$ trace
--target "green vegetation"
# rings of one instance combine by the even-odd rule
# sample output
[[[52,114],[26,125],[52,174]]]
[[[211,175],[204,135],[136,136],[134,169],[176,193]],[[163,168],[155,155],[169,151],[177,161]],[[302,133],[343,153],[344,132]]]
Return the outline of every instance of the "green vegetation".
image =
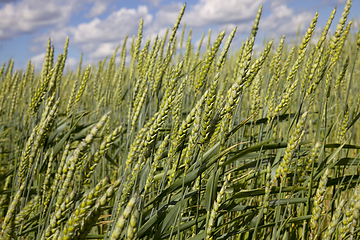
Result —
[[[283,36],[276,47],[272,41],[264,44],[263,51],[254,53],[254,45],[262,8],[258,12],[250,36],[233,54],[229,49],[237,30],[220,33],[211,47],[209,38],[205,53],[200,52],[202,41],[197,49],[193,46],[190,31],[186,40],[182,31],[179,53],[176,33],[185,10],[184,6],[172,30],[162,37],[142,41],[143,20],[141,21],[137,37],[132,37],[131,56],[126,56],[126,41],[110,58],[82,69],[82,58],[77,71],[64,74],[68,43],[55,62],[54,48],[49,41],[41,73],[36,74],[30,60],[26,72],[13,70],[13,59],[2,66],[0,74],[0,207],[1,239],[286,239],[358,239],[360,232],[359,140],[360,94],[360,63],[359,59],[360,35],[350,31],[352,22],[346,20],[352,1],[348,1],[334,34],[328,32],[335,14],[335,9],[321,33],[314,33],[319,14],[315,15],[305,35],[299,43],[289,46]],[[121,60],[119,65],[115,60],[119,53]],[[125,65],[125,58],[131,59],[129,66]]]

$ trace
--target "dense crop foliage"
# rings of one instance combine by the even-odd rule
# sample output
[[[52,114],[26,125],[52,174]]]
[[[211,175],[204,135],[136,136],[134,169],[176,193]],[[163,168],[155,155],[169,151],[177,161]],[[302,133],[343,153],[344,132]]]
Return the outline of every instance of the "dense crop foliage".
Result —
[[[200,51],[204,38],[195,49],[190,31],[186,39],[184,30],[178,42],[177,32],[185,6],[173,28],[164,36],[146,41],[142,39],[143,22],[141,21],[137,37],[132,38],[130,56],[126,56],[126,42],[109,58],[83,68],[81,58],[77,71],[63,74],[66,61],[68,40],[63,51],[56,59],[50,39],[41,72],[36,74],[30,60],[26,71],[13,71],[13,59],[2,66],[0,74],[1,85],[0,106],[0,206],[1,239],[194,239],[317,239],[358,239],[360,227],[359,145],[360,89],[360,63],[359,59],[360,35],[350,31],[352,22],[346,20],[352,1],[348,1],[335,32],[330,34],[329,29],[335,14],[335,8],[323,30],[314,34],[318,13],[300,42],[291,46],[286,43],[285,37],[265,44],[262,51],[254,52],[254,44],[261,13],[260,7],[249,37],[237,51],[229,51],[231,43],[236,34],[236,29],[225,35],[225,31],[220,33],[212,45],[207,40],[206,52]],[[120,64],[115,61],[119,54]]]

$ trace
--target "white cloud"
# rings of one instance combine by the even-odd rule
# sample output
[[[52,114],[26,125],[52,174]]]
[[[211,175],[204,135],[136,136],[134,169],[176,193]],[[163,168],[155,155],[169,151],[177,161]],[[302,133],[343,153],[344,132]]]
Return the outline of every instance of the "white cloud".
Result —
[[[118,41],[124,38],[127,34],[131,35],[137,33],[138,26],[140,18],[144,18],[144,25],[151,23],[152,19],[152,15],[148,12],[148,8],[145,6],[140,6],[136,9],[131,9],[123,8],[110,14],[106,19],[102,20],[96,18],[88,23],[83,23],[75,27],[71,28],[71,32],[73,35],[73,41],[76,43],[101,43],[114,41]]]
[[[301,31],[307,29],[315,13],[313,14],[309,12],[301,12],[297,14],[295,13],[294,9],[288,7],[282,4],[283,5],[278,5],[272,8],[272,13],[267,17],[262,19],[259,25],[259,29],[265,30],[269,33],[279,36],[286,34],[295,34],[298,30],[299,25]]]
[[[191,6],[188,11],[184,17],[184,21],[190,26],[207,26],[211,24],[225,24],[230,23],[237,24],[246,21],[254,19],[255,16],[259,7],[266,0],[224,0],[220,1],[216,0],[201,0],[197,5]]]
[[[144,39],[148,39],[150,36],[153,40],[157,34],[159,36],[163,37],[165,33],[167,28],[170,28],[170,31],[176,20],[181,9],[183,5],[180,3],[174,3],[165,6],[161,6],[159,10],[156,12],[155,16],[152,16],[152,20],[150,24],[147,24],[145,28],[144,29]],[[147,23],[144,18],[145,24]]]
[[[164,6],[161,7],[157,12],[155,16],[155,19],[154,24],[158,25],[159,26],[172,26],[175,22],[183,5],[182,3],[172,3],[172,4]],[[188,15],[188,10],[185,11],[185,16]]]
[[[86,57],[91,60],[96,60],[96,61],[104,58],[107,56],[111,56],[114,52],[117,46],[120,45],[120,49],[118,50],[118,54],[120,54],[120,50],[123,44],[124,40],[125,39],[118,40],[118,41],[103,43],[94,43],[82,44],[78,46],[81,52],[86,53]],[[127,41],[127,45],[126,47],[129,51],[132,39],[132,38],[129,37]]]
[[[44,59],[46,53],[45,52],[40,54],[39,54],[31,58],[31,63],[35,65],[35,67],[36,71],[40,71],[41,70]]]
[[[51,43],[56,47],[54,48],[61,51],[65,43],[67,37],[69,36],[69,49],[73,48],[74,46],[72,37],[68,35],[70,34],[71,27],[60,27],[50,31],[43,34],[39,34],[34,37],[32,41],[34,44],[30,46],[30,52],[34,53],[38,53],[42,51],[47,48],[46,47],[48,42],[49,37],[51,39]]]
[[[86,17],[91,18],[102,14],[103,13],[107,10],[108,2],[104,1],[98,1],[96,2],[95,2],[92,8],[91,8],[89,13],[85,15]]]
[[[69,68],[67,69],[76,69],[77,65],[78,67],[79,61],[79,60],[75,58],[71,57],[66,59],[65,68],[65,69]]]
[[[40,35],[34,38],[33,42],[41,42],[46,44],[49,38],[50,38],[53,43],[65,43],[65,41],[70,32],[71,28],[69,27],[64,27],[62,28],[58,28],[50,31],[45,34]],[[70,39],[70,43],[72,40],[73,39]]]
[[[272,0],[271,3],[271,7],[273,7],[273,8],[280,5],[287,4],[290,2],[293,2],[293,0]]]
[[[36,53],[45,49],[49,36],[57,49],[62,47],[68,35],[70,38],[70,48],[76,47],[79,51],[84,53],[92,59],[99,59],[112,54],[118,44],[122,42],[127,35],[129,35],[129,40],[133,35],[137,35],[140,19],[144,18],[144,31],[152,21],[153,17],[148,11],[147,6],[140,6],[136,9],[132,9],[122,8],[119,10],[111,13],[108,17],[103,20],[98,18],[94,18],[88,22],[82,23],[76,26],[66,26],[57,28],[43,34],[37,35],[33,40],[32,52]],[[147,37],[145,33],[143,38]]]
[[[156,6],[158,6],[161,1],[164,1],[162,0],[144,0],[144,2],[148,2],[153,5]]]
[[[353,29],[359,29],[360,25],[360,21],[353,21]]]
[[[104,58],[105,56],[109,56],[112,55],[115,49],[118,44],[114,43],[100,43],[95,50],[89,54],[89,56],[91,59],[95,59]]]
[[[71,13],[77,4],[69,0],[62,1],[60,0],[24,0],[18,2],[5,4],[0,10],[0,39],[9,39],[18,35],[35,31],[42,27],[54,25],[63,26],[70,19]]]

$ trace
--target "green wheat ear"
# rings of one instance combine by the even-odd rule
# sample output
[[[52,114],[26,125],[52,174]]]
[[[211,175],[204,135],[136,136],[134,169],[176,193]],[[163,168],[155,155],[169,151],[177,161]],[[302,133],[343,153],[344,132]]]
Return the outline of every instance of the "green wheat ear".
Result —
[[[207,55],[203,63],[202,67],[200,71],[200,75],[198,81],[197,79],[197,83],[196,88],[199,92],[204,84],[205,79],[210,69],[210,66],[214,60],[218,50],[225,35],[225,31],[224,31],[220,33],[211,50],[209,50]]]

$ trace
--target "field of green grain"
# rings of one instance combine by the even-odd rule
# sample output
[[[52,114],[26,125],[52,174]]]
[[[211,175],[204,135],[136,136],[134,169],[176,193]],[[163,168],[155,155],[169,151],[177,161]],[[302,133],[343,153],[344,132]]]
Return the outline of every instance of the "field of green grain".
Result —
[[[324,29],[316,29],[317,12],[305,34],[296,44],[284,37],[264,44],[259,51],[254,51],[254,44],[262,11],[260,7],[249,36],[238,49],[232,49],[231,44],[237,29],[219,33],[215,40],[202,38],[199,46],[195,48],[190,29],[178,29],[185,10],[184,6],[174,26],[166,35],[151,39],[143,39],[143,20],[140,21],[138,35],[132,38],[131,49],[126,49],[126,41],[109,57],[96,64],[83,67],[81,58],[78,69],[65,74],[68,40],[65,44],[64,51],[56,57],[50,39],[41,72],[34,72],[34,66],[30,60],[26,71],[13,69],[14,59],[3,64],[0,73],[0,234],[0,239],[192,239],[360,239],[360,165],[360,126],[358,120],[360,116],[360,30],[352,28],[352,23],[347,17],[352,3],[348,0],[339,23],[332,23],[336,10],[332,12]],[[336,32],[330,33],[330,25],[336,25]],[[206,46],[206,51],[200,51],[201,45]],[[120,63],[114,60],[120,55]]]

